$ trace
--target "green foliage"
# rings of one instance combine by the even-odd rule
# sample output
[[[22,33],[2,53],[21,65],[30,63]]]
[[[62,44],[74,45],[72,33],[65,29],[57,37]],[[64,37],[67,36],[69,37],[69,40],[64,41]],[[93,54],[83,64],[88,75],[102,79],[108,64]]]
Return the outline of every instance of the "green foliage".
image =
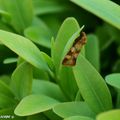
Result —
[[[88,0],[90,1],[84,0],[70,0],[73,2],[85,9],[101,18],[107,22],[113,25],[117,28],[120,29],[120,24],[119,15],[120,9],[119,5],[118,5],[111,1],[107,0],[98,1],[94,0]]]
[[[32,66],[28,63],[24,62],[20,64],[13,73],[11,79],[12,79],[11,84],[11,86],[10,84],[12,90],[14,93],[16,97],[16,99],[20,99],[19,100],[28,95],[32,92],[32,78],[33,80],[32,75]]]
[[[70,117],[63,120],[95,120],[93,119],[88,117],[78,116],[74,116]]]
[[[4,119],[8,116],[10,120],[33,120],[82,120],[118,120],[120,112],[120,39],[119,35],[120,23],[120,0],[104,0],[100,1],[92,0],[23,0],[0,0],[0,73],[0,120]],[[82,38],[81,32],[86,32],[87,42],[81,49],[77,58],[74,56],[78,54],[75,46],[76,44],[80,47],[76,41],[77,37],[81,43]],[[67,54],[72,56],[74,62],[76,58],[76,64],[70,66],[62,65],[63,61]],[[71,55],[71,53],[71,47],[75,49]]]
[[[59,103],[58,101],[52,98],[48,97],[44,95],[31,95],[26,97],[18,104],[18,105],[15,110],[15,114],[19,116],[23,116],[34,115],[32,114],[43,112],[52,108],[57,104]]]
[[[87,102],[64,102],[66,103],[61,103],[57,105],[53,108],[53,111],[58,115],[63,118],[65,118],[73,116],[86,116],[94,118],[95,116],[94,112],[92,111],[86,103]]]
[[[78,58],[76,66],[73,69],[74,75],[76,79],[76,81],[80,90],[81,93],[84,99],[95,113],[99,113],[101,112],[112,108],[112,102],[110,93],[108,88],[104,80],[101,76],[89,62],[88,62],[81,54]],[[104,95],[103,93],[104,91]]]
[[[120,110],[113,110],[103,113],[101,113],[101,114],[97,116],[97,120],[119,120],[119,118]]]

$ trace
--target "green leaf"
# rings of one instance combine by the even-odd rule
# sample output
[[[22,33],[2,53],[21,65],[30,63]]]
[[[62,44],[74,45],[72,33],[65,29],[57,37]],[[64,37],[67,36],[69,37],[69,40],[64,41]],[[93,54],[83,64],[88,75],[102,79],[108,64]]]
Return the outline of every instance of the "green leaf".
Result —
[[[92,34],[89,34],[87,37],[87,43],[85,47],[85,55],[89,62],[99,71],[100,69],[100,56],[99,45],[98,40],[96,36]]]
[[[54,13],[63,11],[67,9],[67,6],[61,3],[60,1],[56,0],[50,0],[52,1],[46,0],[45,1],[43,0],[38,1],[40,0],[34,0],[33,3],[35,7],[35,14],[43,14]]]
[[[61,101],[64,101],[65,99],[62,92],[57,84],[53,83],[49,81],[41,80],[35,80],[34,79],[33,84],[32,90],[33,94],[42,94],[53,98]]]
[[[70,100],[74,100],[77,92],[78,90],[77,85],[75,81],[73,73],[72,68],[63,66],[59,72],[59,69],[61,65],[61,61],[63,56],[63,52],[68,41],[72,36],[73,35],[73,37],[73,38],[77,36],[79,34],[72,35],[80,30],[80,29],[79,25],[76,20],[77,19],[75,19],[71,17],[69,18],[67,18],[63,23],[60,28],[58,33],[53,47],[52,48],[52,55],[56,70],[56,73],[59,80],[57,81],[59,84],[64,93],[67,97]],[[72,40],[73,42],[73,39]],[[70,93],[72,94],[69,94]]]
[[[47,64],[51,70],[52,71],[54,71],[55,68],[52,58],[45,53],[46,52],[41,52],[41,53],[45,60]]]
[[[38,26],[39,27],[34,26],[33,28],[33,26],[28,28],[24,31],[25,36],[30,39],[34,42],[38,44],[39,45],[40,45],[44,47],[50,48],[50,37],[51,37],[49,33],[48,35],[48,31],[46,32],[47,31],[42,28]]]
[[[48,68],[45,62],[44,61],[43,57],[40,52],[38,48],[29,40],[23,37],[16,34],[15,34],[8,32],[0,30],[0,42],[1,42],[6,46],[16,53],[25,60],[32,64],[34,66],[40,69],[48,70]]]
[[[63,119],[66,120],[95,120],[93,119],[88,117],[80,116],[73,116],[71,117]]]
[[[97,116],[97,120],[119,120],[120,118],[120,109],[116,109],[118,110],[113,110],[102,113]]]
[[[50,79],[48,73],[45,71],[44,70],[33,67],[33,78],[38,79],[49,80]]]
[[[2,81],[0,80],[0,108],[6,108],[11,107],[16,104],[15,100],[14,99],[14,95],[12,91],[10,89],[7,84],[6,84]],[[1,79],[2,79],[4,78],[0,78]]]
[[[2,75],[1,77],[0,75],[0,81],[1,81],[8,85],[10,84],[11,80],[10,76],[6,75]]]
[[[10,20],[11,18],[9,13],[5,11],[0,9],[0,17],[2,17],[2,21],[6,22]]]
[[[32,0],[11,0],[7,1],[9,0],[5,0],[1,2],[2,5],[4,10],[8,12],[11,16],[11,21],[10,21],[12,26],[16,29],[17,32],[22,33],[24,29],[30,25],[31,25],[33,17],[33,11]]]
[[[74,75],[76,79],[76,81],[80,90],[81,94],[83,98],[88,104],[93,111],[97,113],[107,110],[112,108],[112,102],[110,92],[103,78],[102,77],[90,63],[81,55],[78,56],[80,57],[78,57],[76,66],[74,67],[73,68]]]
[[[17,62],[18,59],[16,58],[7,58],[2,62],[5,64],[9,64]]]
[[[58,70],[61,63],[60,63],[61,61],[63,52],[66,45],[68,41],[74,33],[78,31],[80,29],[79,25],[75,19],[71,17],[69,18],[67,18],[63,23],[60,28],[55,41],[54,48],[53,59],[55,64],[56,70]]]
[[[120,90],[120,73],[113,73],[111,74],[106,76],[105,79],[108,84]]]
[[[89,107],[85,102],[64,102],[66,103],[61,103],[57,105],[53,108],[53,111],[59,116],[63,118],[65,118],[73,116],[84,116],[95,117],[95,114]]]
[[[73,72],[73,69],[70,67],[63,66],[61,70],[58,75],[58,80],[57,81],[63,92],[66,97],[69,101],[74,101],[77,93],[78,91],[78,87],[76,82],[75,79]]]
[[[120,17],[119,15],[120,11],[120,6],[117,4],[109,0],[104,0],[100,1],[96,0],[98,1],[94,0],[88,0],[90,1],[86,0],[71,0],[71,1],[85,9],[90,12],[99,17],[105,21],[111,24],[117,28],[120,29],[120,21],[119,17]]]
[[[42,112],[46,111],[53,108],[53,107],[59,103],[58,101],[49,97],[42,95],[32,95],[28,96],[22,99],[22,100],[18,105],[15,110],[15,114],[19,116],[26,116],[31,115]]]
[[[1,94],[5,95],[12,98],[14,97],[14,94],[13,93],[7,84],[6,84],[2,81],[0,80],[0,95]],[[3,78],[0,78],[1,79]]]
[[[32,75],[32,66],[28,63],[24,62],[20,64],[15,70],[12,75],[11,87],[17,99],[19,99],[19,100],[28,95],[32,92],[32,78],[33,80]]]
[[[110,85],[115,88],[117,88],[117,96],[115,106],[116,104],[116,108],[120,108],[120,73],[114,73],[107,75],[105,78],[106,82]]]
[[[75,100],[76,101],[83,101],[83,99],[79,90],[78,91],[76,95]]]
[[[16,104],[16,100],[15,102],[14,98],[12,98],[4,94],[1,94],[0,92],[0,108],[8,108],[14,106]]]

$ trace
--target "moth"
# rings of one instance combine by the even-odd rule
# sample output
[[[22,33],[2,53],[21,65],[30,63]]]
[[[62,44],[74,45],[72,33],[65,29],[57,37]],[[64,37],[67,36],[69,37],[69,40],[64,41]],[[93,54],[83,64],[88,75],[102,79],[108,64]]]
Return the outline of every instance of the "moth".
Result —
[[[86,43],[87,42],[87,38],[85,32],[81,32],[80,36],[74,40],[76,41],[74,42],[72,47],[71,47],[69,51],[65,57],[62,62],[63,65],[68,66],[74,66],[76,64],[76,60],[82,48]]]

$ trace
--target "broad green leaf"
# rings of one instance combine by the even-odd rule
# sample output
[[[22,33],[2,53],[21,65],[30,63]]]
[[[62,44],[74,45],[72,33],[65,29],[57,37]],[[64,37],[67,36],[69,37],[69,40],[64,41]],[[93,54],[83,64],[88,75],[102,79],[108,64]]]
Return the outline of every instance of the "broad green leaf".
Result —
[[[85,102],[64,102],[66,103],[61,103],[57,105],[53,108],[53,111],[59,116],[63,118],[65,118],[73,116],[82,116],[95,117],[95,114],[89,107]]]
[[[71,117],[66,118],[63,120],[95,120],[93,119],[88,117],[82,116],[73,116]]]
[[[43,1],[45,0],[34,0],[33,3],[35,7],[35,14],[43,14],[54,13],[64,11],[68,8],[67,7],[66,5],[61,3],[61,1],[57,0],[50,0],[52,1],[47,0]]]
[[[89,62],[99,71],[100,69],[100,56],[99,45],[98,40],[96,36],[92,34],[89,34],[87,37],[87,43],[85,47],[85,55]]]
[[[3,78],[0,78],[0,95],[1,94],[5,95],[12,98],[14,97],[14,94],[13,93],[7,84],[6,84],[2,81],[1,80]]]
[[[59,103],[58,101],[52,98],[42,95],[32,95],[28,96],[22,99],[22,100],[18,105],[15,110],[15,114],[19,116],[26,116],[31,115],[42,112],[46,111],[53,108],[53,107]]]
[[[117,4],[109,0],[101,0],[103,1],[96,0],[98,1],[94,0],[88,0],[90,1],[86,0],[71,0],[71,1],[85,9],[90,12],[99,17],[105,21],[109,23],[119,29],[120,29],[120,18],[119,20],[120,16],[119,14],[120,12],[120,6]]]
[[[0,108],[8,108],[14,106],[16,104],[16,100],[15,102],[14,97],[12,98],[6,95],[0,93]]]
[[[16,53],[25,60],[32,64],[34,66],[40,69],[42,69],[46,70],[48,68],[45,62],[44,63],[44,59],[39,50],[31,41],[23,37],[16,34],[15,34],[1,30],[0,31],[0,42],[1,42],[6,46]]]
[[[22,33],[24,29],[30,25],[31,25],[33,17],[33,11],[32,0],[5,0],[1,2],[2,5],[4,10],[8,12],[11,16],[11,19],[10,24],[15,28],[17,32]]]
[[[19,100],[28,95],[32,92],[32,78],[33,80],[32,75],[32,67],[29,63],[25,62],[24,62],[18,66],[15,70],[12,75],[11,88],[15,95],[18,100],[19,98]]]
[[[41,80],[35,80],[34,79],[33,84],[32,90],[33,94],[42,94],[53,98],[61,101],[64,101],[65,99],[62,92],[57,84],[53,83],[49,81]]]
[[[60,65],[61,60],[64,49],[68,41],[75,32],[76,32],[80,29],[79,25],[75,19],[71,17],[69,18],[68,18],[64,21],[59,30],[55,41],[54,48],[53,58],[55,65],[57,71]]]
[[[2,62],[5,64],[9,64],[17,62],[17,58],[7,58]]]
[[[111,74],[106,76],[105,79],[108,84],[120,90],[120,73],[113,73]]]
[[[103,78],[102,77],[90,63],[81,55],[78,56],[80,57],[78,57],[76,66],[74,67],[73,68],[74,75],[76,79],[76,81],[80,90],[81,94],[83,98],[94,112],[98,113],[104,111],[105,111],[112,108],[112,102],[110,92]]]
[[[105,112],[104,112],[98,115],[96,120],[120,120],[120,109],[115,109],[117,110],[113,110]]]

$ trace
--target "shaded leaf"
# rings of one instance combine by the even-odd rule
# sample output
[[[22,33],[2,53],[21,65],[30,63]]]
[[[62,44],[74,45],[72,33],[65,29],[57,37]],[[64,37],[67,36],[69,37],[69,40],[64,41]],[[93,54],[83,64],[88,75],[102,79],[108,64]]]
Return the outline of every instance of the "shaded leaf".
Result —
[[[13,93],[7,84],[6,84],[2,81],[0,79],[0,94],[2,94],[12,98],[14,97],[14,94]],[[4,78],[0,78],[1,79],[2,79]]]
[[[61,5],[61,2],[59,0],[55,1],[57,0],[50,0],[52,1],[46,0],[47,1],[42,0],[38,1],[40,0],[34,0],[33,3],[35,7],[35,13],[38,14],[43,14],[54,13],[64,11],[68,8],[67,7],[65,4]]]
[[[0,108],[8,108],[14,106],[16,104],[16,100],[15,102],[14,98],[12,98],[3,94],[0,94]]]
[[[10,120],[14,119],[15,120],[26,120],[26,118],[24,117],[19,117],[14,114],[14,108],[7,108],[0,110],[0,115],[3,117],[5,117],[0,119],[1,120],[10,119]]]
[[[27,117],[27,120],[40,120],[38,119],[43,120],[47,120],[47,119],[44,114],[35,114],[37,115],[32,115]]]
[[[109,0],[95,1],[97,0],[88,0],[90,1],[86,0],[71,0],[71,1],[85,9],[90,12],[99,17],[107,22],[111,24],[117,28],[120,29],[120,21],[119,16],[120,18],[119,12],[120,14],[120,9],[119,5]]]

